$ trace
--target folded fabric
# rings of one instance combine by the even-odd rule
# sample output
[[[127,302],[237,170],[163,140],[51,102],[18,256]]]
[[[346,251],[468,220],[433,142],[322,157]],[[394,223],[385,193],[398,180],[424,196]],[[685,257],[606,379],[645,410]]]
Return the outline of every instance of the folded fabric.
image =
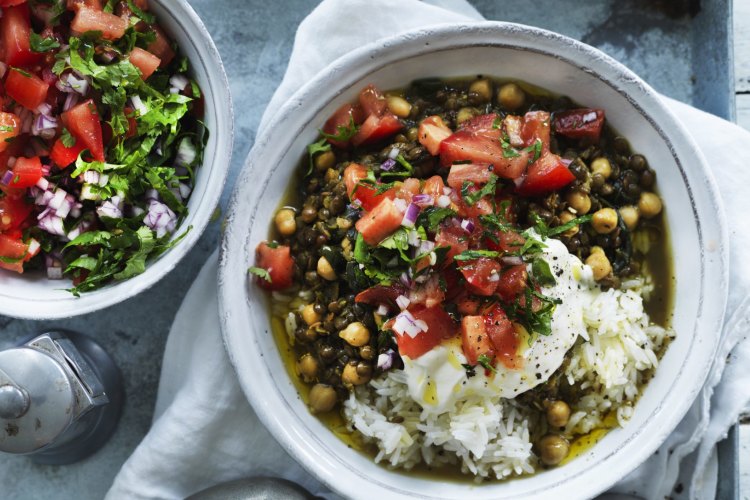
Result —
[[[335,497],[288,456],[261,424],[245,398],[224,350],[220,329],[217,298],[217,256],[211,257],[194,283],[176,317],[166,347],[157,404],[152,429],[121,470],[108,494],[109,499],[181,498],[212,485],[237,478],[266,475],[291,479],[316,494]],[[666,103],[693,134],[712,167],[726,205],[731,235],[731,291],[728,312],[735,315],[724,331],[719,354],[706,386],[685,418],[656,455],[622,481],[613,491],[648,498],[713,497],[716,481],[715,443],[723,437],[750,398],[750,342],[746,341],[731,351],[748,329],[748,301],[742,302],[750,289],[750,263],[741,258],[750,241],[743,218],[750,212],[750,198],[742,192],[750,183],[750,171],[742,161],[750,156],[750,134],[734,125],[667,98]],[[480,15],[464,0],[440,0],[427,3],[414,0],[382,0],[376,6],[366,0],[325,0],[300,24],[287,72],[261,122],[261,131],[272,115],[297,89],[351,47],[410,29],[440,23],[482,20]],[[684,487],[679,495],[672,490],[679,481]],[[724,370],[730,352],[728,369]]]

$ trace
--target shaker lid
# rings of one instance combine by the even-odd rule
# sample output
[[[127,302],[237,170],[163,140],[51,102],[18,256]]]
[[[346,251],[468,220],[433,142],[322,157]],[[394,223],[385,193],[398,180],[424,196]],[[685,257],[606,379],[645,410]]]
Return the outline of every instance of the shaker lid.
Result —
[[[47,446],[66,430],[76,416],[76,399],[71,382],[63,367],[50,356],[37,350],[27,347],[21,347],[0,352],[0,405],[4,405],[0,410],[0,451],[17,454],[28,454]]]

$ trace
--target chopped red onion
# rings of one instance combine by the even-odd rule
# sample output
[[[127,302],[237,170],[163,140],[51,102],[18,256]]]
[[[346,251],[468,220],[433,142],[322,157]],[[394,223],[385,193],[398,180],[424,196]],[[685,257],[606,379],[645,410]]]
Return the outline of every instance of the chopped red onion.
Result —
[[[14,172],[11,170],[7,170],[3,175],[1,179],[0,178],[0,183],[5,186],[9,186],[10,184],[13,180],[15,176]]]
[[[445,208],[451,205],[451,201],[449,197],[447,195],[443,195],[438,198],[438,199],[436,203],[438,207]]]
[[[171,86],[176,88],[180,91],[184,90],[190,82],[188,78],[181,74],[177,74],[170,77],[169,82]]]
[[[31,131],[32,135],[42,137],[46,139],[50,139],[56,135],[56,130],[58,126],[58,122],[56,118],[43,114],[39,114],[33,122]]]
[[[393,330],[400,335],[409,335],[412,339],[420,333],[428,330],[422,328],[424,321],[416,320],[408,310],[404,310],[396,317],[393,326]]]
[[[74,196],[69,194],[65,198],[64,202],[61,205],[59,209],[55,210],[55,214],[59,217],[65,219],[68,215],[76,202]]]
[[[63,274],[62,267],[47,267],[47,275],[48,279],[53,280],[59,280],[63,279]]]
[[[384,171],[391,171],[396,164],[396,162],[394,159],[388,158],[381,164],[380,168]]]
[[[65,201],[66,203],[66,198],[68,194],[66,191],[60,188],[57,188],[54,193],[54,197],[50,201],[48,205],[51,209],[56,210],[60,209]]]
[[[461,228],[465,231],[469,233],[473,232],[473,231],[475,227],[474,222],[469,219],[463,219],[461,222]]]
[[[446,187],[443,188],[443,194],[447,196],[448,196],[453,192],[452,188],[446,186]]]
[[[424,241],[420,243],[419,249],[417,255],[422,255],[427,254],[433,251],[435,247],[436,246],[434,242],[430,241]]]
[[[389,311],[388,307],[384,304],[381,304],[376,311],[376,314],[383,316],[387,315]]]
[[[73,93],[74,91],[72,87],[72,86],[67,83],[66,78],[60,77],[55,84],[55,86],[60,92],[67,93]]]
[[[413,203],[410,203],[407,208],[404,215],[401,225],[405,227],[414,227],[415,224],[420,212],[419,206]]]
[[[407,235],[407,240],[409,245],[413,247],[417,247],[420,245],[421,241],[418,232],[414,230],[410,230]]]
[[[43,176],[47,176],[49,175],[51,170],[51,166],[48,164],[43,163],[42,166],[42,172]]]
[[[180,194],[183,199],[187,199],[190,195],[192,191],[192,189],[188,184],[184,183],[180,183],[179,186],[179,190]]]
[[[388,154],[388,158],[394,160],[398,157],[400,153],[400,149],[399,148],[394,146],[389,152]]]
[[[186,167],[192,165],[195,161],[197,156],[197,152],[195,147],[190,139],[186,137],[182,139],[178,147],[175,159],[176,166]]]
[[[431,206],[434,205],[434,200],[432,195],[428,194],[418,194],[413,196],[412,201],[414,203],[421,207]]]
[[[561,162],[567,167],[572,163],[572,160],[564,158],[561,158]]]
[[[63,219],[52,214],[48,213],[47,215],[38,221],[38,227],[47,232],[54,235],[62,236],[66,236],[64,229]]]
[[[403,295],[399,295],[396,299],[396,303],[399,307],[402,311],[403,310],[407,309],[410,304],[410,300],[405,296]]]
[[[98,184],[100,177],[100,173],[94,170],[88,170],[83,173],[83,182],[91,184]]]
[[[400,276],[399,280],[405,287],[410,288],[411,288],[413,284],[411,279],[407,273],[403,272]]]
[[[67,95],[63,108],[63,111],[67,111],[69,110],[78,104],[79,99],[78,94],[74,93],[71,93]]]
[[[81,212],[82,204],[78,203],[72,207],[70,211],[70,216],[76,219],[81,216]],[[74,239],[75,238],[70,238],[70,235],[69,237],[70,239]]]
[[[500,275],[496,271],[492,271],[494,272],[491,272],[488,278],[488,281],[491,282],[498,282],[500,279]]]
[[[524,263],[522,258],[518,256],[505,256],[501,258],[501,262],[506,265],[512,265],[510,266],[520,265]]]
[[[29,242],[28,246],[27,251],[28,254],[32,255],[36,254],[39,249],[40,249],[41,245],[36,239],[32,238]]]
[[[395,351],[389,348],[386,352],[379,354],[377,361],[377,369],[381,371],[386,371],[392,368],[396,357]]]
[[[96,208],[97,215],[101,218],[102,217],[106,217],[115,219],[122,218],[123,216],[122,212],[118,206],[110,200],[107,200],[100,206]]]
[[[133,108],[138,111],[139,115],[142,116],[148,113],[148,109],[139,96],[135,95],[130,98],[131,103]]]
[[[401,213],[406,212],[408,205],[405,200],[398,198],[397,198],[393,200],[394,205]]]
[[[169,233],[175,230],[177,218],[173,211],[166,205],[157,201],[153,200],[149,202],[148,212],[143,220],[144,224],[156,232],[157,238],[160,238]]]
[[[36,196],[35,203],[37,205],[43,206],[47,206],[54,196],[53,192],[49,190],[45,190]]]
[[[49,116],[51,116],[52,112],[52,107],[49,103],[43,102],[33,111],[37,114],[41,114]]]
[[[85,77],[79,78],[72,73],[67,75],[66,82],[72,89],[74,91],[83,96],[87,95],[89,88],[89,80]]]

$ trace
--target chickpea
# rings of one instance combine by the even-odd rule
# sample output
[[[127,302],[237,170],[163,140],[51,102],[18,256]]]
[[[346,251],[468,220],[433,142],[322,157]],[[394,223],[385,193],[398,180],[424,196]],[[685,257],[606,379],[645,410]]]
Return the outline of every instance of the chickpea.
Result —
[[[314,304],[309,304],[304,306],[301,312],[302,319],[306,322],[308,326],[313,325],[321,321],[322,317],[318,312],[316,312]]]
[[[547,420],[550,426],[555,427],[564,427],[569,421],[571,410],[568,404],[563,401],[558,400],[551,403],[547,409]]]
[[[567,211],[562,212],[559,217],[562,225],[563,225],[576,218],[573,214]],[[575,226],[562,233],[565,237],[571,237],[576,235],[579,231],[579,226]]]
[[[283,208],[277,212],[274,220],[278,231],[283,236],[290,236],[296,232],[295,210],[288,208]]]
[[[484,78],[475,81],[471,84],[469,88],[469,92],[476,94],[480,98],[481,102],[489,102],[492,97],[492,85],[489,79]]]
[[[328,281],[332,281],[336,280],[336,274],[334,270],[328,260],[323,256],[321,256],[318,261],[317,266],[317,273],[324,279]]]
[[[349,344],[354,347],[361,347],[369,343],[370,337],[370,332],[364,324],[360,322],[349,323],[347,327],[339,333],[339,336]]]
[[[411,112],[412,106],[407,100],[399,96],[387,96],[387,106],[390,111],[396,116],[401,118],[405,118],[409,116]]]
[[[640,197],[638,204],[639,214],[645,218],[651,218],[659,214],[662,210],[662,202],[657,194],[650,192],[643,192]]]
[[[541,439],[539,443],[540,454],[542,462],[547,465],[558,465],[566,458],[570,450],[570,446],[567,440],[561,436],[552,434],[548,434]]]
[[[589,195],[579,190],[573,190],[568,193],[566,200],[569,206],[575,210],[578,215],[583,215],[589,212],[592,204]]]
[[[634,206],[624,206],[619,209],[619,214],[627,228],[632,231],[637,225],[639,220],[639,216],[638,209]]]
[[[601,247],[596,246],[591,248],[591,252],[585,263],[592,268],[594,280],[599,281],[609,275],[612,271],[612,265]]]
[[[329,150],[321,153],[314,157],[314,166],[320,173],[334,167],[336,162],[336,157],[334,152]]]
[[[310,382],[314,381],[317,376],[319,365],[318,361],[314,358],[311,354],[307,353],[300,358],[297,363],[297,370],[299,374],[305,382]]]
[[[498,92],[498,101],[503,108],[513,111],[523,106],[525,99],[525,93],[519,86],[514,83],[509,83],[502,86],[501,87]]]
[[[591,223],[596,232],[600,234],[609,234],[616,229],[618,222],[618,214],[613,208],[603,208],[594,213]]]
[[[336,391],[329,385],[319,383],[313,386],[309,394],[309,404],[313,413],[325,413],[333,409],[337,402],[337,398]]]
[[[604,179],[608,179],[612,174],[612,169],[611,165],[609,161],[606,157],[598,157],[592,161],[591,165],[591,169],[592,173],[596,174],[600,174]]]
[[[464,107],[459,110],[456,116],[456,123],[459,124],[463,123],[473,118],[476,114],[474,108]]]
[[[360,375],[357,369],[357,363],[350,363],[345,366],[342,373],[342,381],[345,386],[355,386],[362,385],[366,383],[370,380],[370,376],[366,375]]]

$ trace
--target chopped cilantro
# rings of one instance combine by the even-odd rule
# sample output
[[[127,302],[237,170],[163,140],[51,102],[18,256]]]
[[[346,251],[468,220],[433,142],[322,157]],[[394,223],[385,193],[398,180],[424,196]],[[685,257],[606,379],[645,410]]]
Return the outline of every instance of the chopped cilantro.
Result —
[[[60,47],[60,43],[53,38],[43,38],[38,34],[32,31],[30,35],[30,47],[33,52],[42,53],[55,49]]]
[[[465,250],[459,254],[454,257],[454,260],[459,261],[465,261],[472,260],[480,258],[496,258],[501,256],[501,252],[488,250]]]
[[[535,258],[532,262],[532,274],[536,282],[541,285],[548,286],[552,286],[557,283],[548,263],[544,260],[540,258]]]
[[[493,365],[493,359],[485,354],[481,354],[477,360],[479,365],[480,365],[487,370],[497,374],[497,369]]]
[[[60,139],[63,145],[67,148],[73,147],[76,143],[76,139],[71,135],[67,128],[63,128],[62,133]]]
[[[489,181],[480,189],[470,193],[470,188],[474,184],[468,181],[464,181],[461,191],[462,197],[468,205],[472,206],[478,202],[482,198],[486,196],[494,196],[497,186],[498,177],[494,174],[490,174]]]
[[[338,125],[336,134],[330,134],[320,130],[320,134],[327,139],[341,142],[345,142],[350,140],[359,131],[359,126],[354,122],[354,118],[350,114],[348,126]]]
[[[273,283],[269,272],[265,269],[253,266],[248,269],[248,272],[268,282],[269,283]]]
[[[510,158],[515,158],[520,156],[520,153],[516,149],[511,146],[509,142],[509,138],[507,135],[503,135],[500,139],[503,157],[507,159]]]
[[[22,69],[15,67],[11,67],[11,70],[16,72],[27,78],[31,78],[32,76],[30,73]]]
[[[424,228],[428,231],[435,232],[442,221],[448,218],[457,215],[455,211],[446,207],[426,207],[419,215],[417,221],[417,225]]]

